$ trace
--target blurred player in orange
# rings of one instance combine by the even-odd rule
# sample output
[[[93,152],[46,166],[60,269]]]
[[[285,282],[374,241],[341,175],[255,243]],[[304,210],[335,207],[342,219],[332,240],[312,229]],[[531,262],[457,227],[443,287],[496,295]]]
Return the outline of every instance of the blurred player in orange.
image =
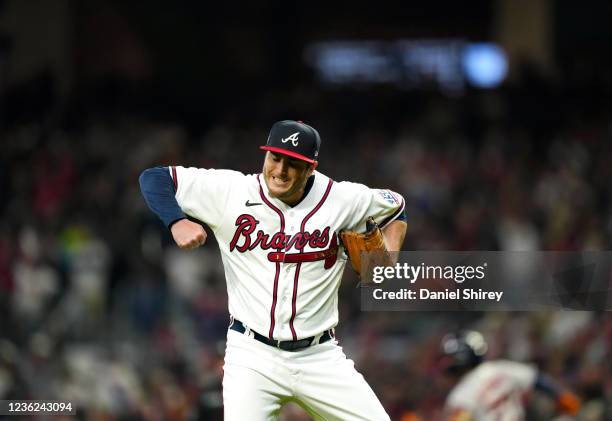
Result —
[[[577,397],[570,392],[562,390],[552,379],[531,365],[505,360],[497,360],[482,362],[488,347],[482,335],[475,331],[466,331],[456,334],[448,334],[443,338],[441,346],[441,365],[444,371],[456,384],[447,398],[444,411],[446,421],[516,421],[525,419],[524,406],[527,394],[532,390],[541,391],[556,401],[558,411],[563,414],[576,415],[581,407]]]

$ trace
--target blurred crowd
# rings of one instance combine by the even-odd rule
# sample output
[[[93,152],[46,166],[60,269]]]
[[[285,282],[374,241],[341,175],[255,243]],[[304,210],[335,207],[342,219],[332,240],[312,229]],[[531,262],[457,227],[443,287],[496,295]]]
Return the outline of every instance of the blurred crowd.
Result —
[[[138,189],[137,176],[147,167],[170,164],[233,169],[251,173],[260,171],[263,156],[257,147],[264,143],[271,123],[280,118],[302,119],[320,130],[323,140],[319,170],[334,178],[394,189],[405,196],[409,226],[405,250],[610,250],[612,233],[612,100],[604,89],[565,79],[562,84],[527,72],[517,81],[494,91],[468,91],[458,97],[445,97],[432,91],[394,92],[386,89],[322,91],[308,86],[251,98],[235,99],[242,103],[207,119],[185,121],[158,113],[154,107],[126,105],[106,90],[68,101],[56,99],[47,74],[5,94],[0,125],[0,399],[60,399],[75,402],[83,419],[105,420],[158,419],[220,419],[222,412],[221,385],[225,337],[229,320],[223,272],[214,239],[198,250],[183,253],[173,245],[166,229],[145,206]],[[435,364],[440,338],[450,330],[467,327],[482,330],[490,344],[490,358],[507,358],[536,364],[561,384],[574,390],[585,402],[580,420],[612,420],[612,318],[609,313],[560,311],[523,313],[362,312],[355,276],[347,270],[340,293],[339,341],[375,390],[394,420],[436,420],[449,388]],[[528,408],[532,419],[550,419],[552,407],[536,395]],[[285,419],[301,419],[303,414],[291,407],[284,414]]]

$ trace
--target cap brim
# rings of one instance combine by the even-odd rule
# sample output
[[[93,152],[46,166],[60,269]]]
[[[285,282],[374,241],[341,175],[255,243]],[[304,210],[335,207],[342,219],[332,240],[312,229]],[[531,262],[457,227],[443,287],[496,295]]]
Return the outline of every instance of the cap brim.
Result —
[[[287,150],[281,148],[268,146],[264,145],[265,146],[260,146],[260,149],[285,155],[298,159],[299,159],[312,164],[316,161],[307,157],[303,155]]]

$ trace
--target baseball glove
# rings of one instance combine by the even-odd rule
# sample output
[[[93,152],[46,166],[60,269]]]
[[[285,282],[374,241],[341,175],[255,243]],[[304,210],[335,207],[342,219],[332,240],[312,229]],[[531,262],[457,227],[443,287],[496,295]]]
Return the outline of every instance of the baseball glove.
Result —
[[[359,233],[352,231],[341,231],[340,236],[353,268],[360,278],[362,277],[362,252],[373,252],[367,255],[366,267],[366,271],[370,272],[373,266],[388,266],[392,264],[391,258],[386,248],[381,230],[371,216],[366,222],[366,233]]]

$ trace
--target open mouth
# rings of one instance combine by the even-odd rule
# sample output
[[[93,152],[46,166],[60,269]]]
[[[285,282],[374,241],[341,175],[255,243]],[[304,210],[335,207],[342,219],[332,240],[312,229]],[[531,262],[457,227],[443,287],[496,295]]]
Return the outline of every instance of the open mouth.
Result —
[[[274,184],[279,187],[285,187],[289,184],[289,180],[284,179],[273,176],[272,175],[271,179],[273,183]]]

